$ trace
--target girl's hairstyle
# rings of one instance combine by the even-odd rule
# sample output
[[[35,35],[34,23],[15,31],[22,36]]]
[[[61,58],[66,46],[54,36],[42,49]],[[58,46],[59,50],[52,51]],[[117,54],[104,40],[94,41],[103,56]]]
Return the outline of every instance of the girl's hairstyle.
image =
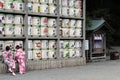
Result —
[[[8,46],[6,46],[6,51],[9,51],[10,49],[10,47]]]
[[[18,45],[16,45],[16,49],[19,49],[21,47]]]

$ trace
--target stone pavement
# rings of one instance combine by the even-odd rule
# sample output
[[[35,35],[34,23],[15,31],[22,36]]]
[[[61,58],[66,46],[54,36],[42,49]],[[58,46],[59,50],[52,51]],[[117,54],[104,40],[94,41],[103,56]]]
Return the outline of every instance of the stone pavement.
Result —
[[[25,74],[22,75],[18,74],[16,76],[12,76],[10,73],[4,74],[0,74],[0,80],[120,80],[120,60],[113,60],[111,61],[107,61],[97,62],[87,63],[87,64],[83,66],[71,67],[63,68],[53,69],[49,69],[34,71],[30,71]]]

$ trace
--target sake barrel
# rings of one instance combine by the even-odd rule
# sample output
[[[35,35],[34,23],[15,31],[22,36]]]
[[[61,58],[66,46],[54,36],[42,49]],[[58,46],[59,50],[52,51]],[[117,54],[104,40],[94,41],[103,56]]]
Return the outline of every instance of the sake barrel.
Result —
[[[14,18],[13,14],[6,14],[5,19],[5,23],[8,24],[13,24],[14,20]]]
[[[47,26],[48,24],[48,18],[46,17],[41,17],[41,26]]]
[[[34,3],[32,4],[33,6],[32,12],[38,13],[39,11],[40,13],[40,4],[38,3]]]
[[[23,22],[24,20],[22,15],[15,15],[14,18],[14,22],[12,23],[17,24],[23,24]]]
[[[17,36],[23,36],[24,35],[23,30],[23,26],[21,25],[15,25],[14,28],[14,35]]]
[[[46,4],[41,4],[40,7],[40,13],[43,13],[47,14],[48,12],[48,5]]]
[[[5,0],[4,9],[9,10],[13,10],[13,6],[14,8],[13,4],[13,0]]]
[[[55,40],[49,40],[49,49],[55,49],[57,45]]]
[[[9,36],[13,36],[14,34],[14,26],[11,24],[6,24],[5,27],[5,35]]]
[[[48,27],[41,27],[41,36],[46,37],[48,36]]]
[[[33,45],[34,45],[32,40],[28,40],[28,48],[29,50],[33,49]]]
[[[14,41],[12,40],[6,40],[5,43],[5,47],[8,46],[9,46],[11,50],[14,50]]]
[[[48,47],[49,44],[48,40],[42,40],[42,47],[40,48],[44,49],[48,49],[49,45]]]
[[[13,10],[23,11],[24,9],[24,4],[23,0],[16,0],[18,1],[14,1],[13,4],[14,8],[13,6]]]
[[[3,51],[5,48],[5,42],[2,40],[0,40],[0,51]],[[2,53],[1,52],[1,54],[2,54]]]
[[[6,14],[0,14],[0,23],[5,23],[5,17],[6,19],[5,15]]]
[[[33,50],[33,59],[38,60],[42,58],[42,51],[40,50]]]
[[[0,24],[0,36],[4,36],[5,34],[5,28],[3,24]]]
[[[48,58],[48,54],[49,54],[48,50],[42,50],[42,59],[44,59]]]
[[[39,40],[33,40],[33,49],[39,49],[40,50],[42,46],[42,42]]]
[[[56,21],[57,20],[53,18],[49,18],[48,21],[48,27],[56,27],[57,26]]]
[[[33,50],[28,50],[28,59],[33,59]]]
[[[14,41],[14,50],[16,46],[19,45],[22,49],[23,47],[23,41],[18,40]]]
[[[51,37],[55,37],[57,35],[56,32],[56,28],[48,28],[48,36]]]
[[[40,17],[32,17],[32,25],[40,25]]]

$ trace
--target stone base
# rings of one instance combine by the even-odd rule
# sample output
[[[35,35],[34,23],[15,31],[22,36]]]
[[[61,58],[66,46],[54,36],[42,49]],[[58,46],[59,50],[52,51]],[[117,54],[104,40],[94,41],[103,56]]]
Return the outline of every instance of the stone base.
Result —
[[[26,61],[26,65],[27,71],[36,70],[51,69],[57,68],[68,67],[78,66],[85,65],[86,64],[86,60],[82,57],[77,57],[79,58],[69,58],[55,59],[41,60],[30,60]],[[3,63],[0,63],[0,73],[4,73],[8,72],[7,66]]]

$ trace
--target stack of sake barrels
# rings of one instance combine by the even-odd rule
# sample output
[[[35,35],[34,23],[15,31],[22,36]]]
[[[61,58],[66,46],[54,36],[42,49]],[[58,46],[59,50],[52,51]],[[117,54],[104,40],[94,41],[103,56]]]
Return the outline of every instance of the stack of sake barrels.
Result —
[[[6,46],[10,46],[10,49],[13,51],[15,51],[15,47],[16,45],[20,45],[21,48],[23,48],[23,41],[17,40],[0,40],[0,54],[2,54],[2,51],[6,49],[5,48]]]
[[[79,0],[60,0],[62,1],[58,3],[60,3],[60,14],[63,16],[78,17],[81,17],[82,15],[82,2]]]
[[[41,17],[28,16],[28,26],[29,24],[28,31],[28,35],[33,37],[37,36],[38,37],[55,37],[56,35],[56,19],[53,18]]]
[[[23,27],[24,29],[23,23],[24,19],[23,21],[23,16],[21,15],[5,14],[0,14],[0,35],[3,36],[23,36],[24,35],[23,32]]]
[[[73,38],[78,37],[82,37],[82,20],[68,19],[61,19],[61,23],[60,27],[61,25],[60,31],[61,29],[61,35],[60,33],[61,37],[72,37]]]
[[[80,45],[82,45],[80,40],[75,40],[77,41],[73,40],[61,40],[60,43],[60,56],[63,57],[78,57],[82,56],[82,46]]]
[[[57,12],[56,11],[56,6],[57,8],[56,4],[56,0],[28,0],[28,11],[31,12],[35,13],[48,14],[54,14],[54,16]]]
[[[0,5],[1,3],[0,8],[0,9],[4,10],[13,11],[24,11],[24,4],[23,0],[0,0]]]
[[[28,50],[29,48],[28,53],[28,59],[38,60],[43,59],[51,59],[52,57],[52,59],[56,57],[56,41],[54,40],[29,40],[28,43]]]

